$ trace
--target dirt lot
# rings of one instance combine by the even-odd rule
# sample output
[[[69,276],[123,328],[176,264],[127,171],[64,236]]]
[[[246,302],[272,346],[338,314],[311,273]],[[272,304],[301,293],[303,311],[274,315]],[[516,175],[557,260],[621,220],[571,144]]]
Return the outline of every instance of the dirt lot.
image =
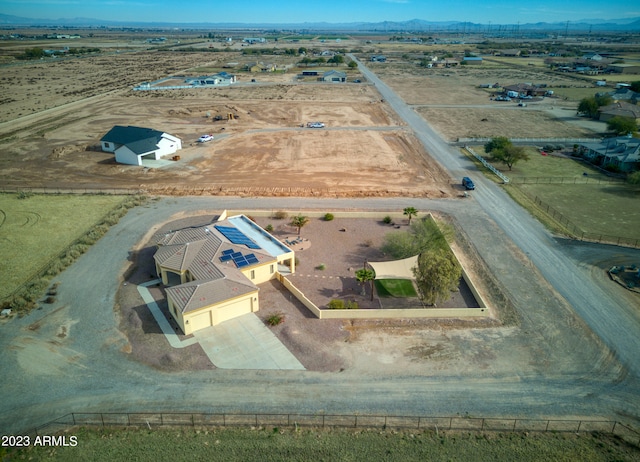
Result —
[[[220,70],[230,62],[244,63],[250,59],[238,53],[178,53],[160,50],[131,52],[126,52],[40,62],[26,62],[3,67],[0,110],[1,182],[9,187],[34,187],[140,188],[159,193],[179,194],[337,196],[407,195],[429,197],[453,197],[448,176],[435,165],[419,143],[369,84],[336,84],[294,83],[296,72],[251,74],[239,72],[239,84],[228,88],[143,92],[133,92],[131,86],[170,75],[197,75],[202,72]],[[551,100],[532,102],[528,108],[506,107],[512,103],[489,102],[490,93],[477,87],[482,83],[508,83],[524,81],[554,85],[576,85],[572,79],[535,70],[508,69],[492,65],[485,68],[425,69],[402,62],[388,65],[374,65],[376,72],[447,138],[505,135],[534,137],[580,137],[592,135],[590,130],[557,118],[550,108],[575,103]],[[181,160],[164,167],[142,168],[115,164],[112,154],[99,152],[99,139],[115,124],[147,126],[179,136],[183,141]],[[299,126],[310,121],[323,121],[327,127],[321,130],[303,129]],[[194,142],[203,133],[213,133],[216,139],[204,146]],[[214,121],[217,115],[225,118],[229,113],[239,117],[235,120]]]
[[[394,364],[394,370],[403,370],[420,357],[424,359],[443,354],[440,345],[425,349],[417,346],[419,339],[434,336],[438,338],[443,330],[461,328],[484,328],[501,326],[501,322],[495,317],[477,320],[370,320],[366,321],[318,320],[279,283],[275,281],[260,286],[260,311],[256,314],[264,320],[273,313],[284,313],[285,322],[271,329],[308,370],[335,371],[351,368],[368,371],[380,361]],[[315,217],[302,230],[302,235],[311,245],[297,253],[299,263],[296,273],[288,277],[318,306],[325,306],[333,298],[357,301],[361,308],[395,305],[388,300],[382,301],[376,296],[371,302],[369,289],[364,297],[353,272],[360,267],[365,259],[372,261],[388,259],[379,251],[385,233],[406,231],[405,223],[399,229],[373,219],[336,219],[328,223]],[[131,347],[127,351],[137,360],[166,371],[210,369],[214,367],[198,345],[169,350],[163,335],[148,335],[160,333],[160,329],[138,294],[135,285],[155,278],[152,256],[156,248],[144,243],[137,257],[137,265],[127,278],[128,284],[121,289],[118,299],[122,331],[126,334]],[[464,282],[448,301],[441,303],[439,307],[456,307],[477,306]],[[256,221],[262,226],[272,224],[275,236],[281,238],[294,237],[297,231],[284,220],[257,217]],[[160,230],[205,224],[211,221],[211,216],[199,216],[168,223]],[[163,289],[159,287],[150,289],[173,327],[177,327],[168,312]],[[485,299],[492,301],[493,294],[481,280],[479,288]],[[450,360],[461,361],[461,352],[446,352]],[[465,267],[476,270],[480,260],[465,261]],[[372,334],[377,342],[384,338],[384,344],[371,345],[367,340]],[[324,263],[325,270],[317,268]]]
[[[375,72],[401,96],[408,104],[416,106],[416,110],[445,138],[452,141],[465,137],[482,137],[503,136],[525,138],[581,138],[598,136],[605,126],[598,126],[594,132],[593,124],[585,124],[583,119],[575,117],[577,102],[555,97],[537,98],[527,101],[527,107],[518,107],[516,102],[499,102],[489,100],[496,90],[478,88],[482,84],[495,84],[506,85],[525,82],[545,84],[551,89],[557,86],[582,87],[589,84],[558,74],[553,74],[540,70],[507,69],[490,65],[482,68],[423,69],[405,64],[374,66]],[[558,108],[567,109],[558,117]]]
[[[369,85],[281,84],[282,79],[291,80],[296,74],[261,74],[256,85],[248,82],[250,74],[242,74],[240,84],[226,88],[153,92],[135,92],[127,89],[133,84],[195,65],[219,65],[230,56],[207,53],[183,54],[156,52],[142,52],[110,57],[87,58],[9,67],[7,82],[18,83],[22,73],[33,76],[13,94],[16,101],[3,105],[4,119],[20,115],[11,103],[35,112],[45,108],[38,101],[53,105],[80,99],[55,109],[15,119],[0,126],[3,168],[0,178],[5,185],[16,187],[25,186],[111,188],[116,187],[141,188],[155,192],[179,194],[324,195],[410,195],[448,198],[452,193],[447,176],[433,163],[410,132],[406,131],[393,112],[381,101],[375,88]],[[142,168],[115,164],[112,154],[99,152],[99,139],[115,124],[146,126],[174,134],[183,140],[182,160],[161,168]],[[217,140],[205,145],[194,143],[202,133],[213,133]],[[320,130],[299,128],[308,121],[323,121],[327,128]],[[84,76],[79,82],[62,77],[67,74]],[[226,118],[229,113],[237,117],[233,120],[215,121],[217,115]],[[116,76],[114,72],[120,65],[124,70]]]

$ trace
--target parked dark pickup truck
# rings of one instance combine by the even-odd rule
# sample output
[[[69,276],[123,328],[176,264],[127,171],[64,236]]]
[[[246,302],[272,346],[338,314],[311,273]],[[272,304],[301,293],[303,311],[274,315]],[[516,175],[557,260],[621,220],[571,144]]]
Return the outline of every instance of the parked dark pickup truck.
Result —
[[[466,190],[474,190],[475,188],[475,186],[472,180],[468,177],[463,177],[462,181],[462,185],[464,186]]]

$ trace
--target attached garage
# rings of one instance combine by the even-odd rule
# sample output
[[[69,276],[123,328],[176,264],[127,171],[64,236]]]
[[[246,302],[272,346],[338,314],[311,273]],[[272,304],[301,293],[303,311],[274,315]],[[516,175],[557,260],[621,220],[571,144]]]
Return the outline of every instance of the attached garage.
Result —
[[[197,330],[215,325],[230,319],[258,310],[258,287],[249,281],[240,282],[223,277],[223,278],[211,281],[195,281],[167,288],[167,298],[170,312],[178,323],[185,334],[188,335]]]

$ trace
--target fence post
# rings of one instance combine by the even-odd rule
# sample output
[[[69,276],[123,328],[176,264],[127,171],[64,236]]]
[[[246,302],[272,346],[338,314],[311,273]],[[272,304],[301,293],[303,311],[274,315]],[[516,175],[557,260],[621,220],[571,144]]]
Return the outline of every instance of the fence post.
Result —
[[[517,423],[517,419],[514,419],[514,423],[512,431],[515,431]]]
[[[484,429],[484,426],[485,420],[486,419],[482,418],[481,425],[481,431],[485,430]]]
[[[75,413],[70,414],[72,415],[73,424],[75,427],[76,423],[75,418]]]
[[[103,413],[100,413],[102,424],[103,428],[105,427]]]

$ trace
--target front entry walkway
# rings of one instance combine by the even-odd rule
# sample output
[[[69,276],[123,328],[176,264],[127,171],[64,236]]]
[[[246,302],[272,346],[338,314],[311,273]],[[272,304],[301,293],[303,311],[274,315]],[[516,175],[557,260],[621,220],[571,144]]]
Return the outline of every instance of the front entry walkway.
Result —
[[[305,370],[304,366],[297,359],[264,324],[254,313],[249,313],[210,327],[198,330],[193,334],[214,365],[219,368],[228,369],[278,369]]]

